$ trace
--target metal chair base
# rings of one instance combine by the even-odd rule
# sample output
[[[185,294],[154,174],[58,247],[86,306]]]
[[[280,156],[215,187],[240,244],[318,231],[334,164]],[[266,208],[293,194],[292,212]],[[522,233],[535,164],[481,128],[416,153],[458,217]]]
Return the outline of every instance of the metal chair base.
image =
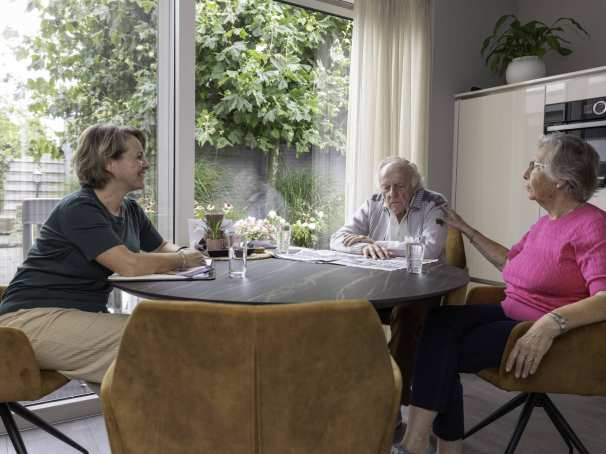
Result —
[[[50,434],[84,454],[88,454],[87,450],[77,443],[36,415],[25,407],[15,402],[10,403],[0,403],[0,416],[7,431],[9,437],[17,454],[27,454],[27,451],[11,412],[13,412],[29,422]]]
[[[543,393],[521,393],[495,411],[482,421],[465,433],[463,438],[466,438],[503,416],[520,406],[524,405],[511,439],[505,451],[505,454],[513,454],[518,444],[535,407],[543,407],[553,424],[568,447],[570,454],[574,452],[573,446],[580,454],[589,454],[589,452],[560,412],[549,397]]]

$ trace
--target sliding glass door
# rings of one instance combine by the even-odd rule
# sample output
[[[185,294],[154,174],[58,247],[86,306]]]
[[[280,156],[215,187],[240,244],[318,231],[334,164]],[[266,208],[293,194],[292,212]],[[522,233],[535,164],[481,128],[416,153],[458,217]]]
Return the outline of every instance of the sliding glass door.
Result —
[[[73,174],[71,162],[79,134],[89,125],[104,122],[135,126],[143,130],[148,138],[147,154],[154,171],[147,172],[146,190],[134,195],[154,222],[158,217],[156,164],[158,157],[157,136],[158,0],[9,0],[3,2],[0,18],[0,284],[8,284],[36,235],[39,225],[57,200],[80,187]],[[48,398],[69,397],[89,392],[85,385],[73,382]]]
[[[347,110],[352,23],[349,19],[273,0],[244,1],[232,0],[196,0],[195,158],[194,195],[197,215],[229,206],[233,207],[229,215],[233,220],[248,217],[265,218],[272,209],[293,225],[293,239],[301,245],[326,247],[330,234],[343,224],[343,203]]]

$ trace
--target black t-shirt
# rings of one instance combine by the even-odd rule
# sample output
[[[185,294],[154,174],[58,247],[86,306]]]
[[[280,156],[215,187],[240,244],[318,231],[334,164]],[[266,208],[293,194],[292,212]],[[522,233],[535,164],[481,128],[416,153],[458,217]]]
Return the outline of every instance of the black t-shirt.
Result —
[[[42,227],[39,236],[6,291],[0,307],[0,315],[13,311],[41,307],[52,307],[71,308],[94,312],[106,311],[106,305],[111,286],[106,279],[113,272],[96,262],[95,258],[112,247],[123,244],[133,252],[156,250],[162,243],[162,238],[138,204],[132,199],[125,199],[121,208],[121,216],[117,217],[108,212],[91,188],[83,187],[60,201]]]

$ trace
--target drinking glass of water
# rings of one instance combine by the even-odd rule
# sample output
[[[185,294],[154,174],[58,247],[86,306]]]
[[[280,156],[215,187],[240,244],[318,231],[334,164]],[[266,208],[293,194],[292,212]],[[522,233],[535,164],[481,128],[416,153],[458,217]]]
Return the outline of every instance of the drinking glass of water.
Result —
[[[291,229],[289,224],[284,224],[280,226],[278,233],[277,250],[277,254],[287,254],[289,250],[291,238]]]
[[[422,266],[424,255],[424,251],[425,247],[423,243],[420,239],[416,239],[406,244],[407,266],[408,272],[414,274],[421,274],[422,270]]]
[[[243,235],[239,235],[235,233],[229,233],[224,236],[227,242],[229,258],[228,267],[228,274],[230,278],[246,278],[247,264],[248,243],[246,237]]]

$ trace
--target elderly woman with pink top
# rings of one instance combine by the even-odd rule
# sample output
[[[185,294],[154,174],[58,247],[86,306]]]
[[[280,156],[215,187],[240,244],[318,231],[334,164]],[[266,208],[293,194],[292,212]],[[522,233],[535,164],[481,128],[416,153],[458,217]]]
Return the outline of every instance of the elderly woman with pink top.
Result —
[[[606,320],[606,212],[587,202],[597,189],[598,154],[590,145],[573,135],[555,134],[544,137],[540,142],[535,157],[523,175],[529,199],[537,202],[547,213],[510,249],[491,240],[470,226],[454,211],[444,207],[444,222],[460,230],[470,241],[502,274],[506,285],[505,298],[500,305],[458,306],[440,307],[430,313],[417,352],[408,425],[402,446],[395,447],[391,452],[424,454],[428,446],[428,436],[432,430],[438,438],[438,454],[461,453],[463,431],[463,395],[458,372],[472,373],[499,365],[510,332],[517,323],[528,320],[536,321],[531,328],[516,344],[506,362],[506,369],[518,377],[525,378],[535,373],[555,337],[580,326]]]

